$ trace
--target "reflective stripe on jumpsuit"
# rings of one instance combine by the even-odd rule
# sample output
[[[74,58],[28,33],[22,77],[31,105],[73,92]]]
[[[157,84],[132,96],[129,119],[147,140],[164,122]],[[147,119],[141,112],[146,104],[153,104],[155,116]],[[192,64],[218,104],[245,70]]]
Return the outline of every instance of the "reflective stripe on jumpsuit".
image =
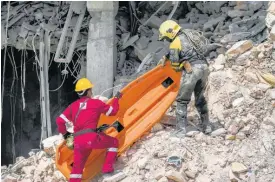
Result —
[[[81,182],[82,174],[85,164],[89,156],[93,149],[102,149],[107,148],[107,152],[104,164],[103,165],[102,171],[103,173],[112,172],[113,170],[113,165],[117,156],[118,140],[103,133],[88,133],[76,137],[74,141],[74,163],[69,182]]]
[[[103,149],[107,148],[107,152],[102,171],[104,173],[112,172],[114,170],[113,167],[117,154],[117,149],[119,144],[117,139],[102,133],[91,132],[93,133],[87,133],[74,137],[74,159],[73,168],[71,173],[69,182],[81,182],[83,170],[86,162],[89,156],[93,149]],[[88,99],[85,105],[79,114],[74,124],[74,133],[86,129],[96,129],[99,118],[102,113],[108,116],[112,116],[116,114],[119,108],[118,99],[114,98],[112,106],[108,105],[101,101],[97,99]],[[57,119],[58,131],[64,135],[67,132],[66,129],[65,123],[69,121],[73,121],[77,114],[78,110],[83,102],[88,97],[83,97],[73,103],[68,107],[65,110]]]

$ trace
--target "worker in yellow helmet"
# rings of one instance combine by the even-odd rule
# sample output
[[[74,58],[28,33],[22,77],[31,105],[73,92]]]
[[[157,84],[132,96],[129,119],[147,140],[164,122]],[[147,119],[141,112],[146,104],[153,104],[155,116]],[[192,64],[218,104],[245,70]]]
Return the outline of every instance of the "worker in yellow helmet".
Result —
[[[205,88],[207,80],[209,74],[208,65],[206,60],[201,50],[203,42],[197,40],[206,40],[205,38],[197,33],[190,30],[185,30],[181,28],[181,26],[172,20],[167,20],[160,25],[159,32],[159,40],[165,39],[169,41],[170,45],[168,54],[163,57],[163,58],[158,64],[162,63],[164,65],[165,61],[170,60],[173,68],[177,71],[182,71],[182,77],[180,83],[180,88],[176,100],[177,104],[176,113],[177,125],[176,136],[180,137],[184,137],[186,133],[187,115],[187,106],[191,99],[192,94],[194,90],[195,96],[195,103],[196,107],[199,112],[202,121],[200,126],[204,133],[212,133],[212,128],[209,122],[209,118],[207,104],[206,100],[204,96]]]
[[[74,163],[70,177],[70,182],[81,182],[82,178],[82,173],[86,162],[89,156],[93,149],[102,149],[107,148],[107,152],[104,164],[103,163],[102,172],[105,173],[112,173],[114,170],[113,165],[115,161],[117,154],[119,144],[117,139],[113,137],[107,135],[97,129],[98,121],[101,114],[105,114],[107,116],[114,116],[118,112],[119,108],[119,98],[121,97],[121,93],[119,91],[115,96],[112,105],[108,105],[101,101],[102,100],[92,98],[92,90],[93,84],[86,78],[80,78],[76,84],[75,90],[80,97],[79,99],[68,106],[65,110],[56,120],[58,127],[58,131],[63,135],[65,139],[73,134],[67,132],[65,122],[72,122],[74,127],[74,134],[73,132],[74,140]]]

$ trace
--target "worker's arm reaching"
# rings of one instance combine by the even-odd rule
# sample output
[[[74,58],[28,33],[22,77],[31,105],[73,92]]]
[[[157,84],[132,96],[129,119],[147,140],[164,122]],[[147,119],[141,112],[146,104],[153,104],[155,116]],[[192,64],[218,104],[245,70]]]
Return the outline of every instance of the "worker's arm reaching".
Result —
[[[101,113],[105,114],[107,116],[112,116],[116,115],[117,111],[118,113],[119,107],[119,97],[120,99],[122,95],[119,91],[115,96],[115,99],[114,97],[112,105],[104,104],[106,103],[102,102],[102,105],[100,109],[101,109]]]
[[[62,114],[58,117],[57,117],[56,121],[58,128],[59,133],[62,133],[60,134],[65,135],[67,132],[65,123],[67,122],[71,122],[72,121],[71,110],[70,106],[72,105],[68,106]]]

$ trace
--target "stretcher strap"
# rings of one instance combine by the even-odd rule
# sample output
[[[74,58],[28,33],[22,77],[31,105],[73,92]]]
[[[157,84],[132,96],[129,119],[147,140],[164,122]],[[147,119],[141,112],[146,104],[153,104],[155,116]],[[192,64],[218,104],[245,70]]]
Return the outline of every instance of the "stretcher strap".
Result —
[[[117,152],[118,150],[118,148],[108,148],[107,151],[110,152]]]
[[[114,107],[110,106],[108,111],[106,112],[106,116],[109,116],[113,110],[113,108]]]
[[[82,174],[70,174],[70,177],[71,179],[74,178],[80,179],[79,178],[81,179],[82,178]]]
[[[79,131],[74,133],[74,135],[73,133],[74,137],[84,134],[89,133],[96,132],[96,130],[92,129],[86,129]]]
[[[63,114],[61,114],[60,117],[61,118],[66,122],[70,122],[68,118]]]

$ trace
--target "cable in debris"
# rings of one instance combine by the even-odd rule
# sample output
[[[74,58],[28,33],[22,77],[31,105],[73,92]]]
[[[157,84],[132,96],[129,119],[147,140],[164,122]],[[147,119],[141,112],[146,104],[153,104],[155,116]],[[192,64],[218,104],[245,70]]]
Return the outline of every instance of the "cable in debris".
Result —
[[[139,27],[145,26],[147,25],[147,24],[151,19],[151,18],[157,14],[169,1],[165,1],[167,2],[164,2],[162,6],[154,13],[153,13],[149,19],[143,24]]]
[[[2,78],[3,78],[2,84],[1,103],[2,108],[1,117],[1,122],[2,124],[3,112],[3,107],[4,91],[4,86],[5,76],[6,64],[7,48],[7,40],[8,26],[9,14],[10,6],[10,2],[9,0],[8,5],[6,24],[6,33],[5,42],[6,40],[5,45],[4,59],[3,68],[3,74]]]
[[[113,87],[107,89],[103,91],[100,95],[101,96],[103,96],[103,93],[114,88],[116,88],[122,86],[124,83],[117,85]]]
[[[24,82],[25,78],[25,67],[22,65],[25,65],[25,56],[26,50],[24,49],[22,50],[21,59],[21,87],[22,103],[22,108],[24,112],[25,110],[25,100],[24,95],[25,81]]]
[[[168,20],[170,20],[173,16],[178,7],[179,3],[179,1],[175,1],[173,2],[174,6],[173,9],[169,15],[167,19]]]
[[[59,90],[63,85],[65,81],[66,76],[65,74],[62,82],[61,85],[57,88],[53,90],[49,90],[49,91],[54,92]]]

